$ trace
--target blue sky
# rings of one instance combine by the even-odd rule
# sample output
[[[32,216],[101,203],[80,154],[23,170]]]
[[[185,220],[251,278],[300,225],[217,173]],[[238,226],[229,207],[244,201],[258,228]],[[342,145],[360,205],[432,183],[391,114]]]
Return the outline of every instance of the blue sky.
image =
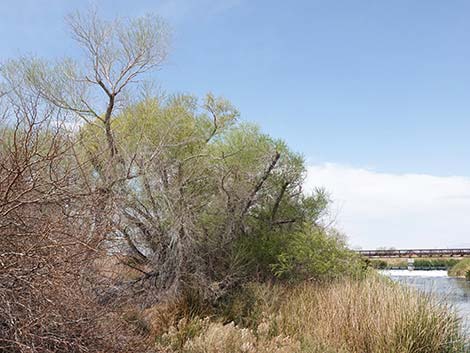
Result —
[[[326,168],[327,163],[369,171],[377,175],[429,175],[447,180],[453,176],[470,177],[470,2],[465,0],[444,1],[440,0],[329,0],[317,1],[179,0],[145,1],[103,0],[96,3],[99,10],[108,17],[141,15],[147,12],[157,12],[165,18],[174,30],[173,49],[167,65],[155,75],[157,82],[169,92],[180,91],[202,95],[208,91],[225,96],[240,109],[243,119],[257,122],[264,130],[277,137],[282,137],[296,150],[305,155],[309,164]],[[4,59],[24,53],[30,53],[48,57],[60,57],[73,53],[73,43],[69,40],[63,18],[70,11],[89,6],[85,1],[42,0],[2,0],[0,7],[0,58]],[[364,228],[351,236],[358,245],[375,245],[372,233],[361,239],[367,231],[367,219],[363,219]],[[464,243],[465,233],[456,242]],[[405,238],[402,243],[389,245],[406,245]],[[439,244],[437,233],[433,239]]]

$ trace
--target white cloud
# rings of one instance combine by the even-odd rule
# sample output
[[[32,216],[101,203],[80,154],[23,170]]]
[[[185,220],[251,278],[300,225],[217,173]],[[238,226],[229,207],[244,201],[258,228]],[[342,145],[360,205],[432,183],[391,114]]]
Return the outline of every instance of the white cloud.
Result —
[[[470,178],[457,176],[453,177],[442,177],[420,174],[394,174],[380,173],[369,170],[334,164],[309,165],[305,189],[310,190],[319,185],[326,188],[334,202],[332,209],[336,214],[337,226],[349,236],[350,245],[365,248],[373,248],[383,246],[393,246],[398,248],[417,247],[422,248],[470,247]]]

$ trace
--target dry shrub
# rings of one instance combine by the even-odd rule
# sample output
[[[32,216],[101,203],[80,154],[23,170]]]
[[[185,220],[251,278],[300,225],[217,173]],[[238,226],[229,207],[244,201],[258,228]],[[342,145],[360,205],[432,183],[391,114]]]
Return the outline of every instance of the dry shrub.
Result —
[[[43,121],[23,119],[18,118],[17,124],[2,131],[0,142],[0,340],[0,352],[28,352],[85,351],[92,340],[100,347],[100,340],[93,332],[92,322],[99,312],[89,306],[90,298],[85,287],[79,285],[88,255],[93,252],[94,244],[88,240],[80,230],[88,228],[76,216],[71,214],[68,205],[74,194],[70,186],[76,181],[67,164],[67,142],[58,132],[38,131]]]
[[[243,328],[236,326],[233,322],[226,324],[218,322],[212,322],[207,318],[203,320],[197,319],[189,320],[183,319],[178,323],[176,327],[171,327],[169,331],[161,337],[157,345],[157,349],[168,352],[176,351],[187,353],[269,353],[273,352],[277,353],[300,352],[300,342],[285,336],[280,335],[275,337],[271,337],[268,331],[263,332],[261,327],[267,327],[264,323],[257,332],[248,328]]]
[[[231,323],[224,325],[220,323],[213,323],[205,331],[195,338],[185,344],[184,351],[191,353],[224,353],[222,352],[233,353],[237,352],[244,353],[269,353],[274,352],[279,353],[300,352],[300,343],[297,341],[285,336],[278,336],[271,338],[268,336],[262,335],[256,336],[252,330],[245,328],[240,328]]]
[[[102,237],[95,231],[92,205],[96,203],[96,195],[87,191],[83,184],[68,136],[52,126],[45,107],[39,107],[34,100],[31,106],[19,106],[9,118],[13,123],[0,126],[0,352],[71,352],[116,351],[133,340],[134,334],[128,330],[117,306],[102,306],[100,288],[108,280],[103,276],[98,276],[95,264],[103,255],[101,248]]]

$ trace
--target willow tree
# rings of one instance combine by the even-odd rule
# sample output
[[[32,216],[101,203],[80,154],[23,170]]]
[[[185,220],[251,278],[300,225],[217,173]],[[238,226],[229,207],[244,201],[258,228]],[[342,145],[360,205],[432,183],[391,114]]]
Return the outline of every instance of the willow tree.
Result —
[[[173,97],[148,99],[125,109],[112,125],[117,143],[133,157],[132,176],[127,185],[127,192],[119,197],[120,217],[114,219],[114,241],[126,245],[128,260],[141,274],[134,282],[134,288],[147,289],[151,286],[158,288],[160,294],[179,293],[188,290],[197,291],[203,298],[216,300],[236,285],[251,278],[246,270],[251,259],[247,259],[241,245],[245,239],[254,242],[278,233],[286,234],[301,230],[306,222],[312,224],[319,220],[326,206],[325,197],[321,192],[309,197],[301,191],[305,172],[302,158],[289,150],[285,144],[262,133],[255,126],[238,122],[238,112],[228,101],[209,95],[202,101],[188,95],[178,95]],[[99,154],[103,133],[91,126],[82,129],[80,133],[86,155]],[[154,297],[156,291],[141,291]]]
[[[203,101],[184,95],[165,98],[149,98],[139,101],[138,92],[146,75],[163,64],[168,54],[169,38],[167,27],[158,17],[148,16],[132,20],[103,21],[95,12],[84,15],[77,13],[68,18],[73,39],[83,50],[83,55],[75,60],[69,59],[53,64],[37,59],[29,58],[13,61],[4,66],[3,75],[9,90],[21,93],[25,90],[54,106],[62,119],[80,120],[79,129],[70,134],[82,185],[93,195],[93,205],[89,210],[94,238],[101,237],[107,253],[132,267],[139,275],[112,285],[113,289],[137,291],[149,296],[150,301],[187,291],[195,291],[205,299],[215,300],[246,278],[248,261],[240,245],[246,239],[254,241],[265,239],[273,234],[288,234],[300,230],[305,223],[314,224],[326,207],[324,195],[304,196],[302,185],[305,171],[302,158],[289,150],[283,142],[270,138],[251,125],[238,123],[238,111],[227,100],[209,94]]]

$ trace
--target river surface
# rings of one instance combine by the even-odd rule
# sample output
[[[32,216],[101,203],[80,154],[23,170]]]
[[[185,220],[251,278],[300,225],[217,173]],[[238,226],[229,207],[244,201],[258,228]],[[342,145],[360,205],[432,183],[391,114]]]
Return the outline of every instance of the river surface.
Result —
[[[426,292],[431,292],[453,305],[462,319],[464,324],[465,331],[470,335],[470,282],[463,279],[455,278],[447,276],[447,271],[421,271],[417,270],[413,271],[403,270],[382,270],[381,273],[396,281]]]

